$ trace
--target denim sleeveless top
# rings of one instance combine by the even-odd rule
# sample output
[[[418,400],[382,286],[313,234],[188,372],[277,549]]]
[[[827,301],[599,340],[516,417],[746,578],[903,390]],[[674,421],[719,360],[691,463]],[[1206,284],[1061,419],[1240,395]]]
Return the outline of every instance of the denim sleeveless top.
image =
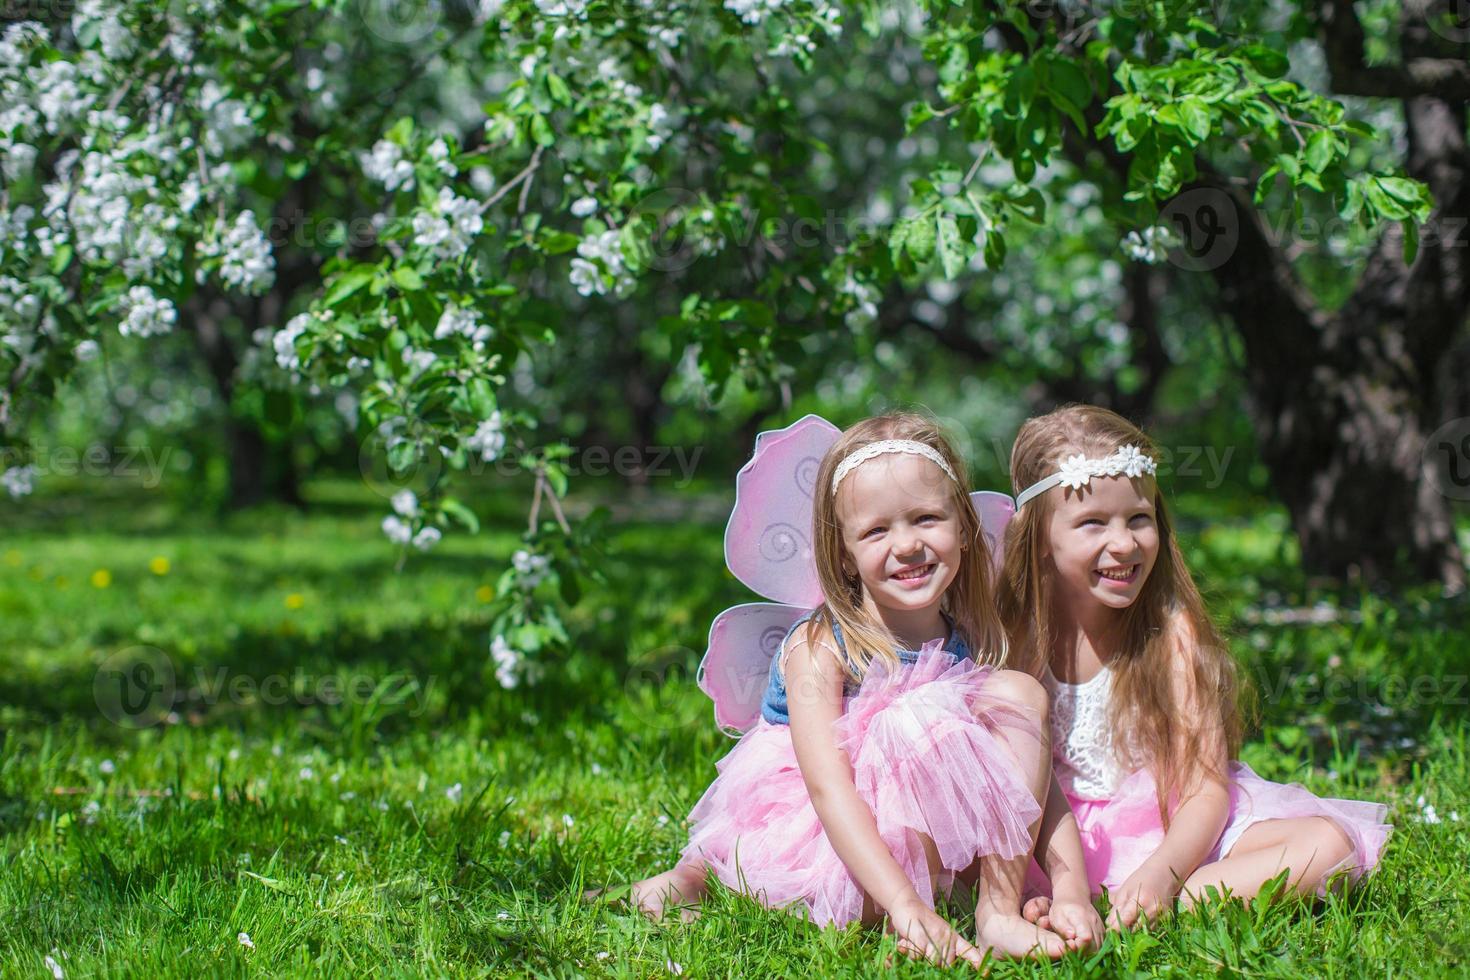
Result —
[[[814,613],[807,613],[789,629],[770,665],[767,688],[762,700],[761,717],[772,724],[789,724],[787,692],[781,662],[785,644],[797,629],[809,621]],[[945,651],[957,660],[970,657],[971,653],[965,640],[954,631],[952,620],[945,616],[950,626],[950,635],[945,646]],[[918,660],[919,651],[901,649],[896,651],[901,663],[912,664]],[[835,621],[830,626],[839,649],[846,658],[846,650],[840,627]],[[844,696],[854,693],[857,686],[849,678],[844,680]]]

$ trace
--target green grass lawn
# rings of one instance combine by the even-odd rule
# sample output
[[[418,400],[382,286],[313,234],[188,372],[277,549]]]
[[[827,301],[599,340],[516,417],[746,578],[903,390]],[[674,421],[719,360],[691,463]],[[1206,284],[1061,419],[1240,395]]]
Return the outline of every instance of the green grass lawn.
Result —
[[[661,522],[620,520],[609,542],[611,580],[574,610],[580,651],[533,688],[501,691],[487,662],[488,590],[519,540],[522,501],[500,493],[477,501],[485,532],[451,537],[395,574],[394,551],[378,529],[386,502],[350,482],[312,485],[310,514],[266,508],[217,522],[126,486],[40,496],[13,508],[0,551],[0,825],[0,974],[47,977],[49,955],[69,977],[303,973],[493,975],[743,976],[877,973],[893,944],[871,931],[823,932],[718,889],[699,923],[659,927],[609,906],[579,903],[583,886],[631,880],[667,866],[683,842],[682,821],[728,747],[692,677],[712,615],[748,594],[722,569],[720,520],[677,520],[679,501],[657,509]],[[1243,757],[1264,776],[1389,804],[1396,829],[1379,874],[1362,889],[1322,906],[1218,907],[1110,941],[1100,953],[1047,966],[999,965],[996,975],[1462,975],[1470,958],[1470,606],[1424,594],[1330,598],[1305,592],[1279,517],[1186,519],[1187,550],[1259,695],[1259,723]],[[93,683],[109,656],[146,646],[173,670],[173,713],[142,730],[112,723]],[[905,962],[898,971],[917,976],[939,970]]]

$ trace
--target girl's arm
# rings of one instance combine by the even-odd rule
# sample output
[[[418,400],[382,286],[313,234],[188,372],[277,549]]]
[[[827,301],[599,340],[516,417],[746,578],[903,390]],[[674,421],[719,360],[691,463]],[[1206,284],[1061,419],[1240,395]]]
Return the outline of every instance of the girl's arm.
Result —
[[[1184,881],[1198,868],[1220,838],[1229,816],[1229,784],[1208,776],[1200,768],[1198,777],[1180,793],[1180,800],[1161,845],[1117,891],[1109,918],[1111,924],[1131,926],[1141,913],[1150,919],[1173,901]],[[1201,719],[1209,709],[1195,691],[1191,644],[1196,642],[1193,632],[1182,620],[1175,626],[1177,641],[1171,666],[1174,702],[1180,718]],[[1217,725],[1210,726],[1198,749],[1213,757],[1210,768],[1221,773],[1227,771],[1228,761],[1224,740]],[[1182,743],[1175,750],[1176,759],[1188,749]]]
[[[918,897],[916,889],[879,834],[873,814],[856,789],[851,765],[846,753],[835,745],[834,725],[842,713],[843,673],[838,667],[837,652],[829,631],[814,647],[806,642],[804,634],[794,635],[788,643],[786,671],[790,728],[798,764],[816,813],[833,848],[861,888],[881,910],[887,913],[901,938],[907,939],[922,951],[938,950],[943,961],[957,955],[979,966],[983,961],[979,953]]]

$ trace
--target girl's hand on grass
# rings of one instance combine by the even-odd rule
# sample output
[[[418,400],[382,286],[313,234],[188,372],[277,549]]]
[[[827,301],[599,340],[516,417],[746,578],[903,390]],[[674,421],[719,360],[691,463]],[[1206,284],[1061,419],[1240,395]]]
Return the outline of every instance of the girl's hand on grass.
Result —
[[[1179,888],[1179,880],[1170,869],[1145,861],[1111,896],[1111,910],[1108,917],[1108,927],[1116,929],[1135,926],[1140,920],[1152,921],[1173,902]]]
[[[984,966],[984,955],[960,934],[941,916],[915,897],[890,911],[889,918],[892,928],[901,941],[899,947],[906,955],[925,958],[931,962],[947,966],[959,959],[979,969]]]

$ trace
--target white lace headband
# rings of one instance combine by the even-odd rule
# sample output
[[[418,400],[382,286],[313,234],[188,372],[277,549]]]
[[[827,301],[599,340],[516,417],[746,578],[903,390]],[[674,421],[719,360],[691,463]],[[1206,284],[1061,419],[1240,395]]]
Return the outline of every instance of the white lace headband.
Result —
[[[1017,509],[1033,498],[1058,485],[1079,489],[1088,484],[1093,476],[1111,476],[1124,475],[1133,478],[1146,474],[1155,474],[1157,467],[1156,461],[1130,444],[1121,447],[1109,456],[1099,459],[1090,459],[1081,453],[1064,459],[1059,471],[1035,483],[1021,492],[1016,499]]]
[[[912,440],[883,440],[866,445],[844,457],[835,470],[832,482],[831,493],[835,495],[841,482],[847,474],[861,464],[880,455],[892,453],[901,453],[921,456],[936,464],[958,484],[959,480],[951,466],[938,451],[926,444]]]

